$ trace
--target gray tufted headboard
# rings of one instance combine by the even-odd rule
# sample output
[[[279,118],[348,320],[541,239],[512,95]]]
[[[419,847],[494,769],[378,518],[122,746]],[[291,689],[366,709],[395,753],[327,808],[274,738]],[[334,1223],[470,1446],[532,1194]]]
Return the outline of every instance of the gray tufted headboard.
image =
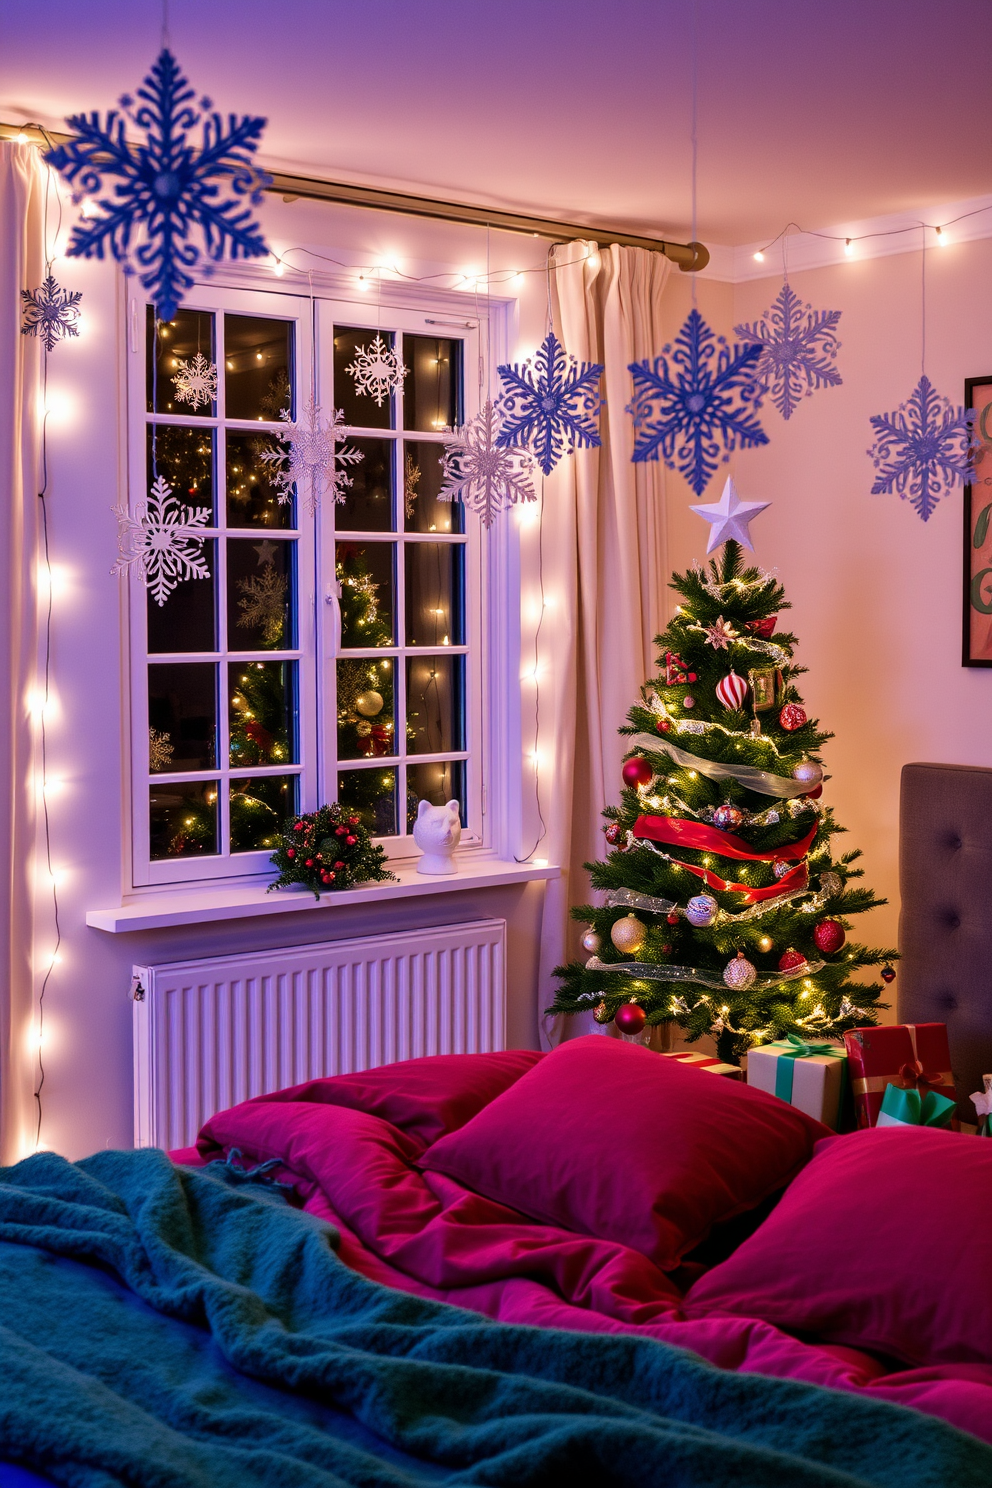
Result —
[[[901,906],[899,936],[902,959],[897,968],[898,1020],[907,1023],[946,1022],[962,1120],[976,1120],[969,1094],[982,1090],[982,1073],[992,1070],[992,769],[914,762],[903,767],[901,784],[900,857]]]

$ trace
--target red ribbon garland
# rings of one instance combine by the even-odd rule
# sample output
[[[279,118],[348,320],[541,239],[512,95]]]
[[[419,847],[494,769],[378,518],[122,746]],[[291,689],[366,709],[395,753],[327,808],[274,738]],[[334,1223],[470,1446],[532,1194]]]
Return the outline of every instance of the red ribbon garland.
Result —
[[[633,836],[640,838],[700,850],[709,850],[724,856],[764,862],[804,859],[817,832],[817,824],[798,842],[760,853],[751,852],[743,839],[703,824],[690,822],[683,819],[641,815],[633,827]],[[774,884],[763,888],[726,880],[708,869],[683,862],[680,866],[703,880],[708,887],[717,891],[741,893],[747,902],[758,902],[805,889],[810,881],[806,861],[799,861],[796,866]]]

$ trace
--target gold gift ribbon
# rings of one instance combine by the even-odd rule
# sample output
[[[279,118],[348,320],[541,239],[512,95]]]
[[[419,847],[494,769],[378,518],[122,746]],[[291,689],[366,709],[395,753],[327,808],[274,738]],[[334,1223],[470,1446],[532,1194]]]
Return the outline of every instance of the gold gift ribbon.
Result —
[[[854,1077],[851,1082],[853,1093],[859,1095],[884,1091],[887,1085],[893,1084],[903,1088],[914,1088],[902,1086],[899,1077],[890,1074],[867,1077]],[[954,1089],[954,1077],[951,1071],[938,1073],[938,1083],[926,1081],[926,1088],[938,1090],[946,1088]]]

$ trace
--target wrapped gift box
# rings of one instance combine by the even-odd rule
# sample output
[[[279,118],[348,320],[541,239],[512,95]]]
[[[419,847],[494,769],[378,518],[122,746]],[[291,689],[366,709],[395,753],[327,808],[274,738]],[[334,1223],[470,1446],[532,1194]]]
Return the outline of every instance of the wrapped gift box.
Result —
[[[876,1125],[886,1086],[892,1084],[905,1089],[918,1089],[922,1097],[931,1089],[953,1100],[956,1096],[950,1062],[946,1025],[940,1022],[916,1025],[889,1025],[848,1030],[844,1035],[859,1129]]]
[[[954,1101],[932,1090],[922,1094],[917,1088],[906,1088],[889,1083],[884,1091],[880,1110],[876,1122],[876,1127],[893,1126],[927,1126],[937,1128],[950,1127],[956,1111],[956,1106]]]
[[[844,1047],[835,1042],[811,1043],[791,1037],[752,1048],[748,1052],[747,1082],[751,1086],[775,1095],[834,1130],[838,1128],[847,1063]]]
[[[675,1060],[685,1064],[694,1066],[712,1073],[739,1080],[743,1077],[741,1066],[725,1063],[716,1058],[695,1052],[679,1052],[662,1053],[662,1057]]]

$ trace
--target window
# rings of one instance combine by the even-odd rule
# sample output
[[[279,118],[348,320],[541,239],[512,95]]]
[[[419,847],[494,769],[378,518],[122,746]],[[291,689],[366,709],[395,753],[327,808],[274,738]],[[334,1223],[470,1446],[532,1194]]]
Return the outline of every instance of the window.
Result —
[[[464,842],[482,842],[482,661],[479,647],[482,581],[480,536],[460,504],[439,502],[444,431],[466,417],[464,364],[477,354],[474,327],[434,333],[424,313],[391,311],[379,326],[364,304],[265,292],[215,289],[164,324],[145,306],[143,344],[132,356],[131,508],[160,477],[186,506],[210,511],[203,551],[210,578],[183,578],[160,606],[136,579],[131,584],[132,714],[132,853],[134,886],[254,875],[266,869],[284,817],[335,798],[355,809],[394,856],[407,851],[419,799],[460,801]],[[362,461],[345,467],[351,482],[338,506],[326,496],[315,520],[297,494],[282,503],[266,453],[278,448],[281,409],[296,416],[314,391],[325,415],[342,408]],[[359,390],[349,367],[378,333],[409,368],[401,391],[380,401]],[[174,378],[198,353],[219,368],[215,400],[184,403]]]

